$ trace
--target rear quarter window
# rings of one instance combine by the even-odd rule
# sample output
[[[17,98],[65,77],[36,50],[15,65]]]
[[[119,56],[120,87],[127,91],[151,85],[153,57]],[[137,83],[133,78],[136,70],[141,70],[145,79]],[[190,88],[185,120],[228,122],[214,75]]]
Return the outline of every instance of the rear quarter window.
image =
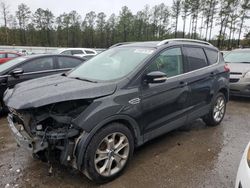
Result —
[[[207,58],[210,64],[213,64],[217,63],[218,59],[218,52],[215,50],[205,49],[205,52],[207,56]]]
[[[186,55],[188,62],[188,71],[191,71],[199,69],[207,66],[208,65],[207,62],[205,54],[203,49],[198,47],[184,47]]]

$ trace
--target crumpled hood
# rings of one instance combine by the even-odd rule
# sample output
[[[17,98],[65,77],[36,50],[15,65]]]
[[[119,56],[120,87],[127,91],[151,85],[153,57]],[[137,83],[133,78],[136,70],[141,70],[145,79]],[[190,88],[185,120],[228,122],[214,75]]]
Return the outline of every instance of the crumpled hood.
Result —
[[[6,105],[15,109],[20,109],[35,108],[46,105],[59,102],[80,99],[88,99],[100,97],[109,95],[115,92],[116,88],[116,84],[112,83],[93,83],[79,80],[59,75],[53,75],[55,76],[50,76],[32,80],[21,83],[15,86],[14,89],[8,89],[5,93],[4,97],[4,101]]]

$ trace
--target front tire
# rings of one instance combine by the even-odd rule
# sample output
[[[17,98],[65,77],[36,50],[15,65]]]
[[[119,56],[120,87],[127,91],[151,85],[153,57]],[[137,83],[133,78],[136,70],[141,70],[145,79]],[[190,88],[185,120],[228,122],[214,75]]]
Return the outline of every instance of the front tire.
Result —
[[[32,158],[35,160],[39,160],[43,162],[48,162],[48,157],[46,151],[39,151],[38,153],[34,153],[32,154]]]
[[[212,103],[211,108],[209,112],[206,116],[203,117],[203,121],[205,122],[207,126],[216,126],[220,124],[224,117],[226,110],[226,99],[224,94],[219,92],[215,97]]]
[[[9,111],[7,107],[7,105],[6,107],[3,101],[0,101],[0,117],[6,115]]]
[[[7,111],[5,106],[3,102],[4,101],[0,101],[0,117],[4,115],[6,111]]]
[[[87,177],[95,182],[100,183],[104,183],[112,180],[119,176],[123,171],[127,165],[132,156],[134,148],[134,141],[133,136],[128,128],[122,124],[118,123],[111,123],[103,128],[94,135],[87,148],[86,153],[84,160],[85,168],[85,173]]]

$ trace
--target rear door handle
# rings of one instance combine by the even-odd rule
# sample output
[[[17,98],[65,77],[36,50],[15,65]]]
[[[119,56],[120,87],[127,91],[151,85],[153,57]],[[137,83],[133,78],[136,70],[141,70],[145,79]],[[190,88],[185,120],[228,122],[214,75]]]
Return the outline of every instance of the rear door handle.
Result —
[[[183,81],[181,81],[180,83],[179,81],[179,86],[182,87],[184,87],[188,85],[188,83]]]
[[[212,72],[210,73],[210,77],[212,77],[216,74],[213,72]]]

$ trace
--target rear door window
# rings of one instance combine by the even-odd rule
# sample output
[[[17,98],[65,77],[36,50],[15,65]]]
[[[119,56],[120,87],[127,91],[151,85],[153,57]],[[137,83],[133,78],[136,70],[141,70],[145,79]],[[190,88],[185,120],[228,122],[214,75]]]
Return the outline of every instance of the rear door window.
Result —
[[[58,57],[58,64],[60,69],[67,68],[73,68],[81,64],[84,60],[76,59],[77,58],[63,57]]]
[[[45,57],[43,58],[39,58],[28,61],[24,64],[20,66],[24,71],[24,73],[31,72],[44,71],[48,70],[52,70],[53,68],[53,57]]]
[[[188,70],[191,71],[199,69],[207,66],[208,65],[207,62],[205,54],[203,49],[198,47],[184,47],[184,48],[188,62]]]
[[[206,49],[205,50],[207,57],[208,60],[210,64],[213,64],[217,63],[218,59],[218,52],[216,50]]]

